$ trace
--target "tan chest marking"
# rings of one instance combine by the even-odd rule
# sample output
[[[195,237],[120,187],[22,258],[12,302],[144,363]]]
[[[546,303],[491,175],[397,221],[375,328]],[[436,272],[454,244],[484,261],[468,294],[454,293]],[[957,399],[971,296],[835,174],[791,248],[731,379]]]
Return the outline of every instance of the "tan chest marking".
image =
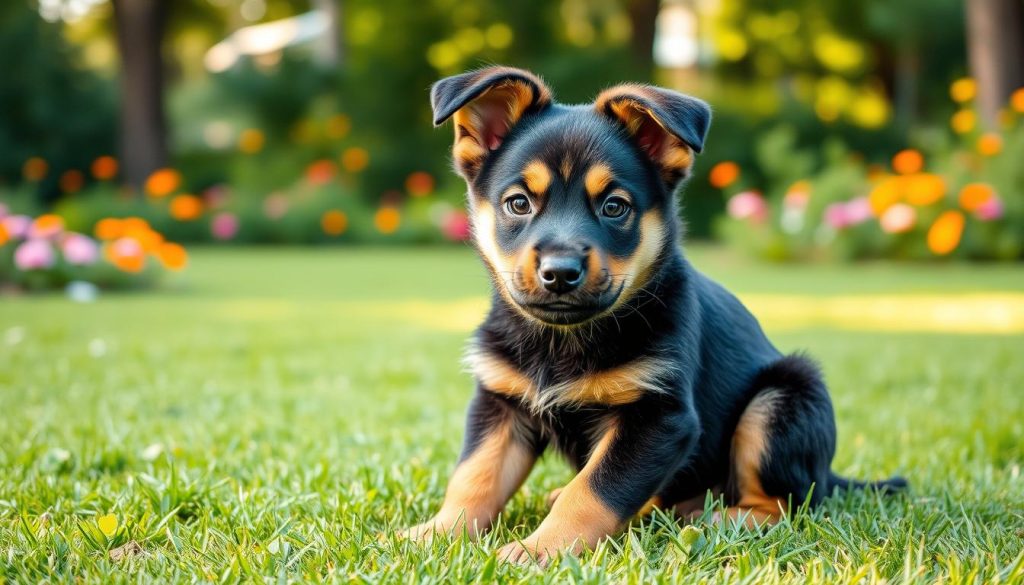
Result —
[[[471,352],[467,358],[467,362],[472,372],[484,387],[494,392],[517,398],[537,412],[558,406],[583,405],[597,405],[616,406],[636,402],[646,393],[665,391],[664,381],[670,369],[651,358],[644,358],[613,368],[594,373],[544,388],[541,392],[535,382],[506,361],[486,352]]]

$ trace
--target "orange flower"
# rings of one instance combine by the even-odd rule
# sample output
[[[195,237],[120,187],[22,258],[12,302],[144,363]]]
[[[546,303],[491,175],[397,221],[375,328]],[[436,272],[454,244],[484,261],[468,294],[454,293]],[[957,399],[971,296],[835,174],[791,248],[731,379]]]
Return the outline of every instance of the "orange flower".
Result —
[[[43,159],[39,157],[30,157],[24,164],[22,170],[25,180],[33,182],[41,181],[46,176],[49,167],[47,162]]]
[[[983,183],[969,183],[962,188],[959,194],[959,201],[960,205],[964,210],[972,212],[976,211],[990,201],[995,195],[994,190],[990,185]]]
[[[418,171],[410,174],[406,179],[405,186],[410,195],[417,197],[422,197],[430,194],[434,188],[434,179],[428,172]]]
[[[348,226],[348,217],[342,210],[333,209],[324,213],[321,218],[321,226],[324,232],[331,236],[338,236],[345,232]]]
[[[145,189],[148,194],[153,197],[164,197],[174,192],[180,186],[181,180],[181,176],[179,172],[173,169],[165,168],[156,171],[150,175],[145,184]]]
[[[306,177],[309,182],[314,185],[322,185],[331,181],[337,173],[337,167],[333,161],[325,159],[321,159],[310,164],[306,170]]]
[[[932,204],[940,200],[945,193],[946,189],[945,182],[939,175],[928,173],[917,173],[904,177],[904,184],[905,190],[904,195],[907,202],[919,206],[924,206]]]
[[[162,235],[152,229],[147,221],[138,217],[127,217],[122,220],[123,231],[121,239],[131,239],[137,242],[145,252],[154,252],[164,239]]]
[[[930,250],[937,255],[946,255],[952,252],[960,243],[965,223],[964,215],[960,211],[950,210],[941,214],[931,226],[927,234],[927,243]]]
[[[1002,149],[1003,143],[1001,136],[994,133],[985,133],[977,140],[977,149],[980,154],[984,156],[991,157],[1000,153]]]
[[[183,194],[175,197],[170,201],[169,212],[174,219],[181,221],[191,221],[197,219],[202,215],[203,209],[202,201],[199,197],[189,194]]]
[[[729,161],[723,161],[713,166],[709,173],[709,183],[714,187],[720,189],[726,188],[736,182],[740,174],[740,168],[735,162]]]
[[[109,180],[116,177],[118,170],[118,162],[113,156],[101,156],[94,160],[91,166],[91,172],[94,177],[99,180]]]
[[[3,223],[0,223],[0,246],[4,245],[9,241],[10,237],[8,232]]]
[[[240,133],[238,144],[239,150],[246,154],[253,154],[259,152],[264,147],[265,139],[264,133],[257,129],[246,129]]]
[[[920,172],[924,165],[924,161],[923,157],[919,151],[912,149],[906,149],[897,153],[892,160],[892,167],[898,174],[907,175]]]
[[[876,216],[880,216],[890,207],[898,202],[901,197],[901,183],[899,177],[890,176],[883,179],[873,188],[869,194],[869,201],[873,212]]]
[[[962,78],[953,82],[950,87],[950,95],[953,100],[959,103],[969,102],[975,98],[977,90],[977,84],[972,78]]]
[[[342,152],[341,162],[346,171],[353,173],[359,172],[367,167],[369,163],[369,154],[366,149],[359,147],[351,147]]]
[[[188,260],[188,256],[184,247],[179,244],[170,242],[164,242],[156,249],[155,254],[163,266],[167,269],[175,271],[182,270],[187,266]]]
[[[37,217],[32,223],[29,231],[30,237],[36,237],[45,238],[57,235],[64,230],[65,224],[63,218],[55,214],[45,214]]]
[[[120,218],[103,218],[94,226],[94,233],[97,238],[101,240],[112,240],[121,237],[124,232],[124,224]]]
[[[67,194],[72,194],[78,192],[83,187],[85,179],[84,174],[78,170],[67,170],[60,176],[59,183],[60,189]]]
[[[951,118],[950,123],[953,130],[959,134],[964,134],[973,130],[976,124],[976,115],[972,110],[958,110]]]
[[[374,217],[374,223],[376,228],[383,234],[390,234],[396,232],[400,225],[401,217],[397,208],[389,206],[385,206],[377,210]]]
[[[351,122],[348,116],[342,114],[338,114],[333,116],[328,120],[326,132],[328,136],[333,139],[340,139],[347,135],[351,128]]]
[[[1011,94],[1010,101],[1010,105],[1013,110],[1019,113],[1024,113],[1024,86],[1016,90]]]

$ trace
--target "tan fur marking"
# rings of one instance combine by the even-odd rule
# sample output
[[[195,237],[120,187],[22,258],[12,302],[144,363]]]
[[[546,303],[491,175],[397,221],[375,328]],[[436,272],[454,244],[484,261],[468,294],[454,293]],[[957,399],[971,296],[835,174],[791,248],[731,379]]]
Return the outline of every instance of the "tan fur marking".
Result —
[[[664,377],[665,369],[652,359],[640,359],[621,366],[587,375],[548,390],[553,396],[553,400],[560,404],[599,404],[612,406],[627,404],[637,401],[647,392],[660,392],[665,389],[658,381]]]
[[[650,514],[656,509],[662,507],[662,500],[660,496],[654,496],[647,501],[643,506],[638,513],[639,516],[645,516]]]
[[[483,531],[487,529],[510,498],[526,478],[536,459],[529,449],[514,440],[510,423],[504,422],[492,429],[490,434],[480,443],[471,455],[457,466],[450,480],[441,509],[432,519],[406,531],[406,536],[417,540],[428,538],[434,533],[445,533],[466,529],[471,538],[476,538]]]
[[[636,402],[646,393],[665,391],[662,381],[666,376],[667,370],[656,359],[641,359],[607,370],[585,375],[578,378],[539,390],[534,381],[503,359],[483,351],[470,350],[465,361],[469,369],[485,388],[494,392],[518,398],[535,412],[541,412],[557,406],[582,405],[599,405],[614,406]]]
[[[665,244],[665,231],[661,214],[656,211],[650,211],[641,216],[641,240],[633,254],[629,257],[622,259],[612,257],[607,261],[613,277],[622,279],[623,291],[613,308],[617,308],[632,297],[635,292],[645,286],[650,278],[653,265]]]
[[[781,498],[768,496],[765,492],[760,480],[761,465],[768,447],[767,440],[767,430],[778,399],[778,391],[766,390],[757,395],[747,407],[741,417],[733,436],[732,445],[732,456],[739,494],[739,500],[736,506],[725,509],[726,516],[731,519],[744,518],[744,514],[750,512],[744,519],[748,526],[754,524],[776,523],[787,510],[787,501]]]
[[[603,163],[597,163],[590,167],[586,173],[584,182],[587,193],[589,197],[593,198],[601,195],[613,179],[613,174],[611,168],[607,165]]]
[[[570,156],[567,155],[562,159],[559,170],[562,177],[564,181],[568,182],[572,173],[573,169],[573,162]]]
[[[499,552],[499,558],[514,562],[527,562],[532,557],[543,564],[560,551],[578,553],[587,548],[592,548],[603,538],[615,533],[624,522],[591,489],[590,480],[614,441],[617,430],[613,424],[604,434],[593,450],[582,470],[562,489],[553,503],[551,511],[534,532],[521,542],[510,543]]]
[[[670,132],[652,111],[638,100],[638,96],[649,101],[657,101],[658,96],[642,85],[625,84],[603,91],[595,101],[595,108],[602,113],[608,111],[620,121],[631,135],[636,134],[645,119],[649,119],[657,124],[663,132],[664,145],[654,162],[661,168],[663,179],[668,182],[674,182],[679,176],[688,174],[693,161],[692,150],[681,140]]]
[[[468,365],[473,373],[482,385],[490,391],[527,400],[533,400],[536,395],[535,383],[505,361],[487,353],[481,352],[471,352],[467,358]]]
[[[535,195],[542,195],[546,193],[552,181],[552,176],[550,171],[544,163],[538,160],[533,160],[525,166],[522,175],[527,188]]]
[[[522,252],[520,262],[518,263],[517,270],[520,275],[525,290],[532,291],[538,291],[540,287],[538,286],[537,277],[538,260],[536,250],[531,246],[527,246],[525,250]]]

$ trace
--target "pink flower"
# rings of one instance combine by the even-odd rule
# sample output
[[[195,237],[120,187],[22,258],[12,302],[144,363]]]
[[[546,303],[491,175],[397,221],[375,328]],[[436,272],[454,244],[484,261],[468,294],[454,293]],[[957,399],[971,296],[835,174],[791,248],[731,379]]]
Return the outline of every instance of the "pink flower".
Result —
[[[204,202],[208,208],[216,209],[221,207],[226,204],[230,194],[228,188],[222,185],[216,185],[210,187],[203,192],[203,196]]]
[[[289,202],[286,196],[279,193],[274,193],[265,198],[263,205],[263,211],[265,216],[269,219],[276,220],[281,218],[287,213],[289,206]]]
[[[898,203],[888,208],[878,220],[883,231],[893,234],[903,233],[912,229],[916,222],[916,210],[908,204]]]
[[[24,238],[27,234],[33,220],[28,215],[10,215],[5,217],[0,221],[11,239],[17,239]]]
[[[974,214],[976,218],[982,221],[993,221],[1002,218],[1004,213],[1004,209],[1002,201],[997,196],[993,196],[975,210]]]
[[[824,220],[827,225],[836,230],[841,230],[852,224],[851,223],[848,216],[847,204],[843,202],[828,204],[824,211]]]
[[[868,197],[860,196],[846,202],[845,207],[846,217],[850,225],[856,225],[867,221],[873,217],[872,209]]]
[[[768,210],[765,200],[759,193],[752,191],[745,191],[737,194],[730,198],[727,204],[727,210],[729,215],[734,218],[742,220],[751,219],[757,222],[762,222],[767,218]]]
[[[49,268],[53,266],[56,258],[52,247],[47,241],[39,239],[32,239],[24,242],[15,250],[14,259],[15,264],[19,269],[24,271]]]
[[[220,212],[213,217],[211,224],[211,233],[216,239],[223,240],[230,240],[236,235],[239,229],[239,221],[236,215],[230,212]]]
[[[87,236],[76,233],[71,233],[62,241],[62,249],[65,260],[72,265],[90,265],[96,262],[98,255],[98,247],[95,241]]]
[[[129,258],[143,255],[144,251],[139,241],[134,238],[128,237],[122,237],[111,244],[111,252],[113,256],[123,258]]]
[[[453,210],[445,215],[442,221],[442,232],[447,239],[455,241],[464,241],[470,238],[470,227],[468,219],[464,211],[458,210]]]

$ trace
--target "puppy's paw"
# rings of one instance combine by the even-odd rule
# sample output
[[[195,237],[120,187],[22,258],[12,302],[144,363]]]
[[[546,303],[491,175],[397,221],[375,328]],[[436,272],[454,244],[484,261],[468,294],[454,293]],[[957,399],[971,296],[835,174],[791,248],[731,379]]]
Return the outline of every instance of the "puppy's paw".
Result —
[[[498,552],[497,557],[499,561],[513,564],[526,565],[535,562],[544,568],[549,564],[551,557],[546,549],[539,548],[535,539],[531,537],[521,541],[512,542],[503,546]]]
[[[428,543],[433,539],[435,535],[444,535],[449,534],[451,527],[447,526],[437,518],[432,518],[431,520],[408,528],[397,533],[400,538],[419,543]]]

